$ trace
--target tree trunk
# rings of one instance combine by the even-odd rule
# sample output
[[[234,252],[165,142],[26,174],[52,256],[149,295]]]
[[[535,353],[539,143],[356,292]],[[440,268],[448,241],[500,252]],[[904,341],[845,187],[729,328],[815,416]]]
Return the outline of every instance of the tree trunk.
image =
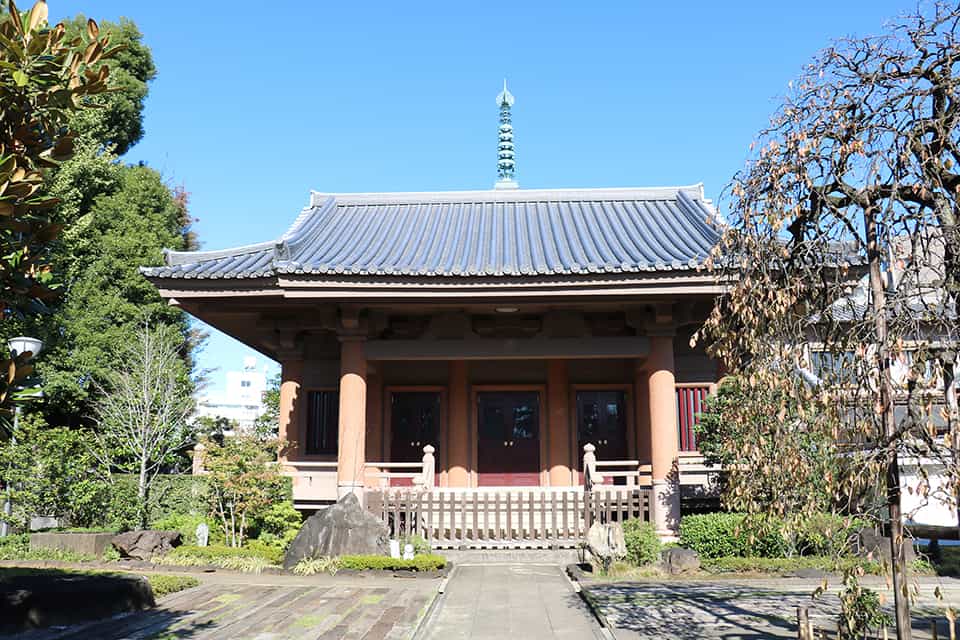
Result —
[[[875,317],[875,327],[879,361],[879,388],[883,434],[888,441],[887,448],[886,488],[888,513],[890,519],[891,567],[894,595],[897,636],[899,640],[910,640],[912,636],[909,601],[906,586],[906,578],[900,484],[894,408],[894,398],[890,370],[890,356],[887,341],[887,328],[885,290],[881,268],[881,255],[877,234],[877,226],[874,213],[868,208],[865,212],[869,266],[869,279]]]
[[[141,458],[138,485],[138,508],[140,524],[140,529],[146,529],[149,525],[148,520],[147,497],[148,497],[147,474],[147,462],[146,458]]]

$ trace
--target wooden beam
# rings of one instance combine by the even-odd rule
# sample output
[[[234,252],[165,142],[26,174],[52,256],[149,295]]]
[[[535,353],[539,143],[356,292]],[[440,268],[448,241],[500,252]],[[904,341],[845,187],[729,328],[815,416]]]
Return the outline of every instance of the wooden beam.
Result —
[[[366,343],[366,356],[368,360],[461,360],[518,359],[549,358],[580,359],[628,358],[645,357],[649,352],[649,341],[647,337],[626,337],[497,339],[433,340],[371,340]]]

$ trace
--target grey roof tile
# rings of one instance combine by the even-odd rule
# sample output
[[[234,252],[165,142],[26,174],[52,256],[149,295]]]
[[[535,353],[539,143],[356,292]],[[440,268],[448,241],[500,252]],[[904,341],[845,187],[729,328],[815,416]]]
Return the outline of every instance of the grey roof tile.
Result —
[[[311,201],[280,240],[219,251],[167,252],[164,266],[141,268],[149,278],[236,279],[269,277],[281,274],[343,274],[454,277],[621,273],[689,269],[701,263],[718,240],[719,229],[713,207],[704,199],[701,185],[674,188],[586,190],[534,190],[392,194],[312,194]]]

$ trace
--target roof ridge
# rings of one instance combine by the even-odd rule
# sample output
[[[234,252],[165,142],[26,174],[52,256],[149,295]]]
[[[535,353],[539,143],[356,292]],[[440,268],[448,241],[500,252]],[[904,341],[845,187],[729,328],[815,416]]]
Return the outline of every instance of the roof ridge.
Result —
[[[433,191],[389,192],[321,192],[310,190],[310,203],[313,208],[333,197],[340,204],[370,204],[424,202],[511,202],[565,200],[607,200],[630,199],[642,200],[663,199],[675,199],[681,192],[705,202],[703,182],[689,185],[649,187],[630,187],[533,189]]]

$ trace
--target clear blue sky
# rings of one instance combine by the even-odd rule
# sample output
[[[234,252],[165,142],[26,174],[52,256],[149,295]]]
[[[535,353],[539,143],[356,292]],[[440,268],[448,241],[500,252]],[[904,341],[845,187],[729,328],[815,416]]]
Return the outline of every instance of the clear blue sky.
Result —
[[[877,34],[887,22],[915,5],[887,0],[776,2],[471,2],[230,2],[49,0],[52,19],[82,12],[97,19],[133,18],[152,49],[158,71],[146,104],[146,136],[125,159],[146,162],[192,194],[190,205],[203,248],[215,249],[278,237],[307,202],[309,191],[405,191],[491,188],[495,178],[497,110],[494,99],[505,75],[517,100],[514,112],[520,187],[583,187],[703,184],[714,199],[747,157],[748,146],[802,66],[834,37]],[[224,370],[237,368],[250,350],[214,330],[199,360],[201,367],[221,369],[210,381],[222,390]]]

